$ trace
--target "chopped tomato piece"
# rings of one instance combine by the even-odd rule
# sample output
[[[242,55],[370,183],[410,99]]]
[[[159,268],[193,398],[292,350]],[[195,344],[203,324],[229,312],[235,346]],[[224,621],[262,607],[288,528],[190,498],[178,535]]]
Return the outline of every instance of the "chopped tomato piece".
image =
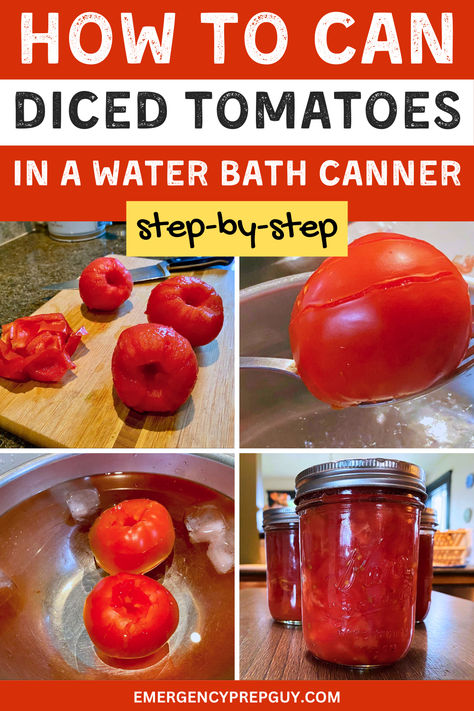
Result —
[[[56,313],[52,314],[39,314],[34,316],[21,318],[2,326],[2,333],[0,341],[0,376],[18,382],[22,382],[32,379],[42,382],[59,382],[67,371],[76,367],[70,358],[77,348],[81,339],[87,332],[83,327],[74,333],[63,314]]]
[[[75,365],[68,355],[62,350],[58,350],[54,348],[48,348],[31,357],[25,365],[25,370],[31,379],[41,382],[59,382],[68,370],[75,368]]]
[[[65,350],[68,355],[71,356],[73,355],[80,343],[83,335],[87,335],[87,332],[84,326],[79,329],[70,335],[65,346]]]

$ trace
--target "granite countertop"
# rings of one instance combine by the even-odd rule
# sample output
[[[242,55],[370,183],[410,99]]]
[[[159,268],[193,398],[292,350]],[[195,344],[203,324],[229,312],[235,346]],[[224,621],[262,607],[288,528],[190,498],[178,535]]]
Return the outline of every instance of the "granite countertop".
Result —
[[[7,323],[17,318],[30,315],[53,296],[57,292],[41,290],[41,286],[77,278],[88,263],[99,257],[114,253],[119,255],[126,254],[125,224],[114,224],[109,227],[104,237],[82,242],[59,242],[52,240],[46,232],[34,232],[26,234],[0,245],[0,283],[2,287],[2,298],[0,302],[0,324]],[[33,447],[29,443],[0,428],[0,448]]]

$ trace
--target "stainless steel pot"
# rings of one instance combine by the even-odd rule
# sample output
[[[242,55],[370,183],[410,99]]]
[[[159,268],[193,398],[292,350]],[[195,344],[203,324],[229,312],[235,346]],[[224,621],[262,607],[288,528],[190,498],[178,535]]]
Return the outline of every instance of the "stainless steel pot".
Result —
[[[383,405],[367,408],[351,408],[336,410],[316,399],[309,393],[301,381],[278,373],[244,370],[240,376],[241,447],[290,447],[294,448],[315,447],[386,447],[391,448],[408,447],[474,447],[474,375],[472,370],[437,391],[425,396],[395,405]],[[310,272],[265,282],[241,291],[240,315],[241,331],[240,340],[242,356],[292,357],[288,337],[288,327],[293,304],[299,291],[310,276]]]
[[[207,544],[191,544],[183,519],[190,506],[212,502],[230,520],[233,516],[234,477],[231,459],[168,453],[74,453],[41,457],[0,475],[0,679],[224,679],[233,677],[233,608],[234,574],[218,574],[207,555]],[[151,659],[131,663],[106,661],[98,655],[86,633],[82,620],[82,608],[86,595],[105,573],[97,567],[88,542],[88,524],[73,522],[66,505],[66,498],[73,492],[93,487],[99,491],[102,509],[128,498],[155,498],[167,507],[172,517],[176,533],[175,549],[169,559],[148,574],[163,583],[177,599],[181,622],[168,644]]]

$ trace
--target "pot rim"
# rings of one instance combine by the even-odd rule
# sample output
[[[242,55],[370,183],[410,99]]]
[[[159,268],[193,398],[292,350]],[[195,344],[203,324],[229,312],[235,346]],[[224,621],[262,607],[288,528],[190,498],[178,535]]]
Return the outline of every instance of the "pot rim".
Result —
[[[60,483],[88,476],[116,471],[136,471],[142,473],[153,473],[188,479],[215,490],[234,501],[234,467],[231,455],[210,455],[202,453],[164,452],[154,450],[146,452],[73,452],[42,455],[0,474],[0,516],[25,499],[38,494]],[[198,478],[186,476],[190,461],[199,466],[203,464],[203,460],[209,463],[209,471],[203,471],[203,476]],[[80,461],[88,458],[90,470],[81,470]],[[28,492],[24,491],[22,484],[26,476],[29,481]],[[119,463],[121,458],[128,458],[124,466]],[[67,468],[66,473],[62,467],[63,462]],[[183,471],[176,471],[176,467],[181,467]],[[96,466],[95,461],[100,461],[100,466]],[[38,475],[31,481],[33,473]],[[164,470],[160,470],[160,460]],[[89,458],[94,457],[94,461]]]
[[[295,286],[302,285],[307,281],[314,272],[313,271],[309,271],[282,277],[272,280],[267,281],[245,288],[240,291],[240,300],[242,303],[250,301],[263,295],[267,295],[270,291],[280,291],[286,289],[290,289]]]

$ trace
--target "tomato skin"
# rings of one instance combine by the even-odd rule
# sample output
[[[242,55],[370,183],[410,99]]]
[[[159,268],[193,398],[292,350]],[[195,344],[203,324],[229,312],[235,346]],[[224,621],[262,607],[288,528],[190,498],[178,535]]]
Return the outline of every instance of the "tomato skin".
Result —
[[[312,394],[335,407],[345,407],[367,401],[377,401],[412,395],[429,387],[452,372],[464,356],[471,336],[472,318],[468,286],[457,269],[444,254],[426,242],[401,235],[378,233],[358,239],[348,246],[348,258],[327,259],[309,279],[296,299],[289,328],[291,346],[298,372]]]
[[[158,284],[152,291],[149,298],[146,311],[148,321],[173,327],[177,331],[189,340],[192,346],[203,346],[216,338],[222,327],[224,318],[222,300],[213,287],[196,277],[182,276],[176,276]]]
[[[129,407],[141,412],[173,413],[188,399],[195,384],[198,373],[197,359],[189,341],[170,327],[154,324],[140,324],[126,329],[120,335],[112,357],[112,372],[114,385],[121,400]]]
[[[150,571],[170,555],[174,545],[175,535],[172,519],[166,508],[156,501],[148,499],[132,499],[120,503],[104,511],[95,521],[89,532],[89,542],[98,564],[108,573],[124,572],[138,574]]]
[[[101,579],[87,597],[83,612],[84,623],[89,636],[96,647],[106,655],[120,659],[137,659],[151,655],[166,643],[176,629],[179,621],[179,610],[176,601],[170,592],[158,582],[146,576],[122,573]]]
[[[133,290],[133,281],[130,273],[118,259],[111,257],[102,257],[91,262],[83,271],[79,280],[79,288],[81,299],[90,310],[105,311],[114,311],[127,300]]]

